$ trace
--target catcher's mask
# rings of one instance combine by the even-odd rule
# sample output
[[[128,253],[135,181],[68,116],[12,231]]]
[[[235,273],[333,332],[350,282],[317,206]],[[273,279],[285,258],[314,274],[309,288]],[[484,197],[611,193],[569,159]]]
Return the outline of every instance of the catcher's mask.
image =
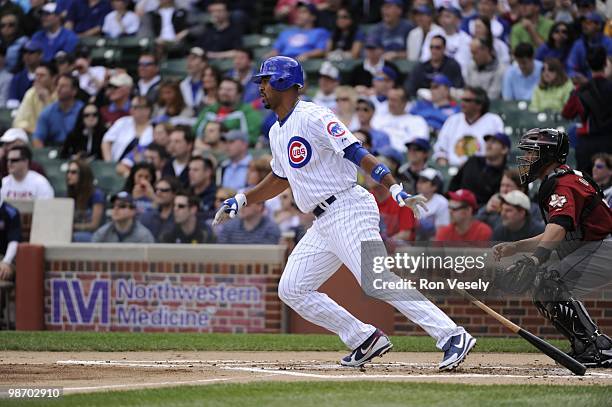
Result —
[[[552,129],[543,129],[535,128],[530,130],[521,137],[518,146],[519,149],[526,152],[525,155],[517,157],[517,161],[520,179],[522,184],[527,184],[532,182],[539,177],[543,168],[554,162],[561,164],[565,163],[569,150],[569,146],[567,134],[563,131]]]

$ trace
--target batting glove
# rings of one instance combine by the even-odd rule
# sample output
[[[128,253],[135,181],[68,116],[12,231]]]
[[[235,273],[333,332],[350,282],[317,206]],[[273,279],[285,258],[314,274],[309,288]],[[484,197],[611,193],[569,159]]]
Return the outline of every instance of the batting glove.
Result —
[[[427,212],[428,210],[426,204],[427,200],[424,196],[420,195],[411,195],[404,191],[402,184],[395,184],[390,187],[390,192],[400,207],[408,206],[413,211],[415,218],[420,219],[421,215],[419,209],[419,208]]]
[[[231,218],[234,218],[238,212],[240,208],[244,207],[247,203],[246,196],[243,194],[238,194],[233,197],[225,200],[219,209],[216,214],[213,222],[213,226],[224,222]]]

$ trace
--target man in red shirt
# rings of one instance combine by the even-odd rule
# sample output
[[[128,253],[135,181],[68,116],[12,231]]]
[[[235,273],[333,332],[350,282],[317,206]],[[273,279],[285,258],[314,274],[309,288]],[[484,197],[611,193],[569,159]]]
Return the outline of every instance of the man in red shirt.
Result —
[[[434,241],[458,242],[485,241],[491,240],[492,232],[491,228],[486,224],[474,218],[473,215],[478,208],[476,197],[472,191],[465,189],[460,189],[456,191],[448,193],[450,199],[449,203],[449,207],[451,223],[438,229]]]
[[[612,262],[611,235],[612,231],[612,211],[607,204],[600,188],[588,175],[573,170],[565,164],[569,149],[568,135],[561,130],[536,128],[529,131],[520,139],[519,148],[527,153],[517,159],[522,183],[530,183],[537,179],[542,180],[538,195],[539,205],[547,225],[543,233],[531,238],[511,243],[501,243],[492,248],[497,259],[521,252],[531,253],[510,265],[503,276],[530,276],[537,282],[534,286],[533,301],[538,309],[571,343],[571,356],[588,367],[612,367],[612,339],[601,333],[584,306],[579,300],[583,295],[608,285],[612,280],[610,269]],[[561,261],[549,262],[552,250],[556,251]],[[546,264],[546,270],[541,269]]]

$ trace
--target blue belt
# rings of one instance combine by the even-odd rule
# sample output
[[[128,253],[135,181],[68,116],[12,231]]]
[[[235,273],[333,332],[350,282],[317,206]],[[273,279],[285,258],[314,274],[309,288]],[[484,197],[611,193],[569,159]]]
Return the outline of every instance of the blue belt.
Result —
[[[318,217],[323,214],[329,205],[336,201],[337,198],[333,195],[332,195],[324,201],[318,204],[312,212],[315,216],[316,217]]]

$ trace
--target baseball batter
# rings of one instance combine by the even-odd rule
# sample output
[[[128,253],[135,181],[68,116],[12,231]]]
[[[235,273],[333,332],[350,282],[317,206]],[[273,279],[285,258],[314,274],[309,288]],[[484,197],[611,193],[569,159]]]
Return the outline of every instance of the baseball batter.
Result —
[[[233,217],[246,204],[266,201],[291,186],[297,205],[301,211],[314,213],[316,220],[292,252],[280,280],[278,292],[280,299],[305,319],[336,333],[353,352],[341,360],[341,364],[347,366],[361,366],[376,356],[381,356],[393,347],[390,340],[380,329],[359,320],[325,294],[316,291],[344,262],[361,285],[361,243],[365,241],[381,241],[379,230],[379,213],[374,197],[356,183],[357,165],[371,175],[374,180],[386,186],[400,206],[409,206],[418,217],[418,207],[425,207],[425,198],[419,195],[413,196],[407,194],[390,173],[389,169],[363,148],[353,135],[329,109],[299,99],[298,91],[304,84],[302,67],[295,59],[278,55],[264,61],[256,78],[265,107],[277,113],[278,120],[270,130],[271,162],[272,172],[251,190],[226,200],[215,216],[215,224]],[[440,369],[451,370],[461,363],[477,341],[419,292],[410,291],[388,302],[433,337],[444,354]]]

